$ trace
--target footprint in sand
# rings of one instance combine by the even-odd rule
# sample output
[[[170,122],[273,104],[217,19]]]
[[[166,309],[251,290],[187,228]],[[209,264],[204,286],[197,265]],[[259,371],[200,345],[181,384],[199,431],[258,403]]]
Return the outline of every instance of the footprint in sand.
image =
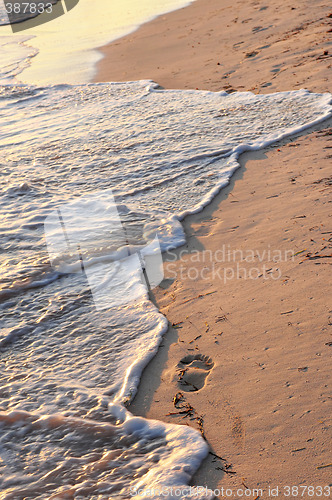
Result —
[[[194,355],[188,355],[181,359],[177,367],[178,379],[178,383],[182,390],[188,392],[194,392],[199,390],[205,385],[206,379],[212,368],[213,368],[214,364],[211,358],[200,354]]]

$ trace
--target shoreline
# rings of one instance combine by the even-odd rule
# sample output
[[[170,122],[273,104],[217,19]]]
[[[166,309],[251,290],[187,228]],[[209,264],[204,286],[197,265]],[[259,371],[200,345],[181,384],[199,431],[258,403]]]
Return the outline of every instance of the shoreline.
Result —
[[[28,14],[28,18],[19,22],[4,24],[0,25],[1,35],[5,37],[12,36],[12,28],[17,27],[16,34],[20,37],[17,41],[24,40],[31,49],[30,54],[24,57],[24,53],[20,51],[18,43],[12,56],[12,64],[14,65],[17,57],[19,62],[25,62],[23,69],[19,68],[7,77],[16,78],[23,83],[34,85],[75,84],[82,84],[92,82],[95,75],[96,65],[102,56],[98,49],[99,45],[111,43],[138,30],[143,25],[154,20],[159,16],[187,6],[192,0],[169,0],[153,3],[149,0],[143,0],[139,5],[133,0],[125,0],[122,6],[117,6],[112,3],[104,3],[102,8],[91,9],[91,2],[87,0],[80,0],[79,4],[68,11],[64,15],[60,13],[50,22],[49,13],[42,13],[38,15]],[[3,78],[7,75],[5,70]]]
[[[303,401],[296,401],[295,409],[302,412],[293,423],[289,415],[283,426],[292,426],[287,436],[282,434],[282,421],[275,425],[270,423],[281,398],[288,407],[284,392],[274,391],[275,408],[261,419],[265,429],[252,429],[253,435],[248,439],[246,426],[255,413],[256,405],[264,406],[266,391],[276,382],[282,388],[296,386],[295,395],[288,396],[300,400],[305,394],[310,379],[287,382],[284,378],[301,370],[304,359],[325,356],[318,376],[322,389],[329,378],[329,335],[325,297],[329,294],[328,257],[319,270],[323,278],[319,287],[311,275],[315,265],[313,261],[306,261],[306,270],[301,267],[306,256],[297,233],[294,242],[295,263],[282,262],[282,286],[288,286],[285,311],[272,308],[274,279],[263,283],[269,290],[269,309],[265,309],[266,289],[258,290],[262,284],[255,279],[242,280],[238,278],[219,284],[218,277],[210,282],[188,279],[191,258],[202,273],[211,261],[210,256],[226,248],[237,251],[243,248],[242,240],[253,241],[252,236],[246,239],[246,214],[241,212],[244,197],[257,195],[257,183],[262,174],[271,175],[271,170],[282,157],[282,162],[295,161],[298,147],[308,152],[313,148],[319,162],[320,147],[332,139],[332,118],[259,151],[242,153],[239,159],[240,167],[233,175],[230,181],[200,213],[186,216],[182,222],[187,238],[187,244],[168,253],[179,256],[176,270],[180,278],[173,280],[174,273],[173,258],[170,263],[165,254],[165,281],[155,292],[153,301],[169,321],[169,328],[156,355],[144,370],[137,394],[129,408],[133,414],[170,423],[193,425],[199,430],[195,422],[183,421],[183,415],[168,416],[175,411],[172,398],[180,391],[195,409],[196,415],[203,417],[203,430],[212,452],[203,462],[189,484],[206,486],[211,489],[230,488],[241,488],[243,481],[251,488],[262,488],[266,495],[269,485],[329,484],[329,469],[317,469],[322,464],[329,463],[328,447],[320,434],[328,430],[329,408],[315,408],[317,415],[311,415],[310,421],[303,423],[301,431],[311,436],[302,441],[316,442],[311,448],[304,464],[302,458],[283,474],[274,468],[275,463],[286,462],[294,457],[284,453],[284,449],[301,439],[297,434],[297,419],[314,412],[312,395],[309,391]],[[202,390],[185,393],[178,379],[178,361],[189,354],[200,354],[211,357],[215,365]],[[316,182],[309,154],[306,160],[306,176],[297,168],[286,175],[290,187],[279,202],[286,213],[285,219],[289,222],[288,212],[294,210],[294,226],[300,216],[302,238],[306,231],[317,244],[321,211],[315,214],[316,224],[314,232],[293,206],[294,198],[290,175],[300,179],[302,191],[295,198],[299,207],[307,179],[312,186]],[[284,172],[269,179],[267,191],[261,186],[265,203],[276,203],[275,180],[279,189],[285,178]],[[265,244],[256,241],[262,232],[258,224],[253,249],[262,255],[273,247],[272,228],[264,238]],[[305,309],[314,297],[302,296],[306,281],[310,282],[309,288],[319,301],[320,312],[305,314]],[[250,369],[252,379],[246,388],[238,370],[232,374],[234,358],[243,365],[246,380]],[[259,396],[255,386],[260,380],[252,380],[271,366],[274,371],[262,385]],[[283,366],[283,372],[278,374],[280,362],[289,348],[287,359],[289,366]],[[279,337],[274,340],[272,363],[269,356],[271,337],[277,331]],[[251,300],[259,302],[263,309],[257,312],[257,304],[245,304],[247,290]],[[283,331],[284,327],[294,336],[283,345]],[[329,170],[327,163],[318,174],[328,180]],[[305,338],[303,353],[295,343],[303,334]],[[251,402],[250,413],[246,406],[252,389],[257,397]],[[219,468],[230,464],[233,475],[224,474]],[[208,255],[197,265],[196,251]],[[251,461],[260,461],[261,469],[253,470]],[[311,330],[320,333],[320,340],[311,338]],[[269,459],[262,478],[258,473]],[[257,199],[251,208],[257,217]],[[224,457],[226,462],[217,461],[213,454]],[[285,256],[291,249],[280,244]],[[180,275],[184,268],[188,270],[187,279]],[[222,234],[222,246],[218,246],[217,236]],[[322,429],[315,425],[315,418],[323,424]],[[249,315],[250,323],[242,321],[245,314]],[[266,228],[269,220],[262,220],[260,225]],[[289,296],[294,293],[295,301],[289,302]],[[235,303],[239,296],[245,305]],[[217,289],[220,302],[213,297]],[[270,426],[277,429],[269,436]],[[305,450],[300,444],[293,450]],[[257,450],[257,443],[267,446]],[[269,333],[268,338],[258,338],[263,334]],[[263,162],[265,172],[258,171]],[[278,291],[278,299],[282,305],[283,300]],[[225,427],[217,426],[225,419]],[[325,388],[324,404],[328,401]],[[237,219],[233,226],[231,215]],[[246,343],[251,344],[251,351],[247,349]],[[227,360],[229,350],[233,356]],[[310,461],[315,464],[310,471]],[[324,334],[327,342],[321,342]],[[227,369],[223,375],[225,360]],[[284,203],[289,199],[285,210]]]
[[[178,391],[195,410],[213,453],[226,459],[222,462],[210,454],[191,482],[211,488],[262,488],[265,498],[269,486],[329,485],[328,423],[329,419],[327,385],[329,380],[330,326],[332,322],[325,298],[329,296],[329,256],[331,244],[327,223],[330,217],[331,176],[329,171],[332,123],[331,119],[259,151],[245,153],[240,156],[240,167],[233,175],[230,182],[200,213],[188,216],[182,221],[187,237],[186,245],[172,252],[180,258],[171,266],[165,255],[165,280],[154,294],[154,302],[171,323],[157,354],[144,371],[137,395],[129,408],[136,415],[168,422],[198,426],[197,421],[176,414],[172,400]],[[309,2],[302,1],[294,7],[288,0],[276,5],[225,1],[221,9],[218,0],[198,0],[189,6],[158,18],[140,28],[136,32],[101,49],[105,57],[98,65],[95,81],[117,81],[150,79],[166,88],[197,88],[207,90],[246,91],[265,93],[304,88],[317,92],[326,92],[331,71],[331,51],[327,33],[330,28],[329,8],[321,2],[312,14]],[[222,245],[233,250],[252,250],[261,255],[269,248],[284,252],[293,251],[294,259],[284,259],[279,264],[281,275],[279,280],[234,278],[223,282],[216,273],[207,280],[201,277],[209,262],[191,262],[192,254],[209,252],[214,256]],[[184,374],[184,380],[199,385],[199,390],[191,391],[179,378],[180,360],[188,356],[201,356],[201,366]],[[192,267],[200,273],[194,280],[188,272]]]

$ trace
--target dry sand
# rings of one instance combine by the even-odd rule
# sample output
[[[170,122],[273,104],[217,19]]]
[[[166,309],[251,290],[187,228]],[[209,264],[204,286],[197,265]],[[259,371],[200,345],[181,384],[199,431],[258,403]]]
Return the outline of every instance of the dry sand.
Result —
[[[269,498],[268,486],[279,487],[279,497],[284,498],[288,492],[286,486],[331,485],[331,394],[328,386],[331,376],[331,334],[332,314],[330,300],[332,230],[331,225],[331,194],[332,120],[311,130],[259,152],[243,154],[240,167],[229,184],[201,214],[187,217],[184,224],[188,239],[187,245],[175,251],[178,260],[172,255],[165,256],[165,281],[154,293],[155,302],[172,324],[157,355],[144,372],[139,393],[130,408],[134,413],[169,422],[192,425],[203,430],[213,452],[227,460],[223,461],[210,455],[193,479],[193,484],[233,488],[234,498],[242,498],[236,488],[264,488],[263,498]],[[328,2],[289,1],[221,2],[217,0],[199,0],[189,7],[159,18],[102,50],[106,56],[99,66],[97,81],[119,81],[151,78],[167,88],[189,88],[251,90],[257,93],[304,88],[314,91],[327,91],[331,70],[331,20]],[[174,406],[173,397],[180,391],[184,397],[176,406],[192,405],[191,417],[184,414],[166,415],[180,411]],[[286,498],[317,498],[301,488]],[[230,250],[237,262],[230,262],[222,252]],[[243,268],[238,278],[237,265]],[[241,262],[246,256],[250,262]]]
[[[198,0],[190,6],[161,17],[145,25],[134,33],[101,49],[105,57],[98,65],[96,81],[126,81],[142,79],[152,79],[166,88],[196,88],[208,90],[249,90],[262,93],[304,88],[314,91],[329,91],[332,56],[331,39],[332,19],[327,16],[332,13],[331,3],[327,1],[287,0],[276,2],[270,0],[249,2],[242,0]]]

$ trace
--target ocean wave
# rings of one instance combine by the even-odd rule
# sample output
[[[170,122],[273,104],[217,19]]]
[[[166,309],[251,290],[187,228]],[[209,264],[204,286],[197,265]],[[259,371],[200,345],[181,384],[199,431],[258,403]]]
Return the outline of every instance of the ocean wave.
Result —
[[[114,422],[114,416],[121,414],[121,421],[116,423],[102,422],[64,416],[60,414],[52,415],[40,415],[22,411],[15,411],[8,413],[0,413],[1,443],[2,452],[6,459],[0,465],[2,472],[1,487],[5,493],[4,500],[20,497],[33,500],[48,498],[64,498],[71,497],[109,500],[111,498],[128,499],[133,497],[136,490],[158,490],[175,488],[184,489],[208,451],[208,445],[203,441],[197,442],[197,432],[189,427],[166,424],[133,416],[122,408],[120,412],[112,407],[109,411],[109,419]],[[213,497],[201,494],[194,497],[203,500]]]

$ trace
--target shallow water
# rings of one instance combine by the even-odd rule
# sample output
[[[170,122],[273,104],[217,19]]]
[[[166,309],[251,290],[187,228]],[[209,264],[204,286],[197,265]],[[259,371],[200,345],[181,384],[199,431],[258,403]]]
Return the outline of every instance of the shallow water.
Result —
[[[242,151],[259,148],[323,119],[331,113],[331,96],[298,91],[256,96],[250,93],[227,94],[198,91],[164,91],[150,81],[120,84],[65,85],[38,87],[8,85],[0,87],[0,234],[1,238],[0,259],[1,358],[0,393],[1,486],[6,498],[98,498],[131,498],[130,489],[137,486],[186,485],[206,454],[208,447],[198,432],[186,426],[171,426],[134,417],[122,406],[133,398],[143,369],[155,353],[168,322],[150,302],[139,264],[121,270],[120,266],[157,237],[161,251],[184,243],[184,235],[180,221],[186,213],[200,210],[228,180],[238,166],[237,159]],[[59,243],[58,225],[47,226],[60,209],[70,236],[81,245],[67,256]],[[125,237],[115,240],[112,231],[117,224],[110,215],[109,228],[107,220],[113,195]],[[103,304],[98,308],[99,297],[91,283],[103,282],[105,275],[111,278],[108,296],[102,284]],[[115,291],[122,300],[114,302]]]
[[[134,31],[141,25],[163,14],[189,5],[194,0],[97,0],[81,0],[72,10],[61,16],[39,26],[32,26],[37,21],[23,23],[24,31],[12,34],[10,26],[3,25],[9,23],[4,6],[4,0],[0,0],[0,45],[1,53],[5,52],[7,61],[0,60],[0,83],[7,83],[9,77],[27,84],[87,83],[93,80],[96,64],[102,56],[96,49]],[[22,49],[22,39],[30,38]],[[10,49],[6,40],[10,38]],[[7,67],[11,67],[10,76]],[[16,62],[16,71],[13,70]]]

